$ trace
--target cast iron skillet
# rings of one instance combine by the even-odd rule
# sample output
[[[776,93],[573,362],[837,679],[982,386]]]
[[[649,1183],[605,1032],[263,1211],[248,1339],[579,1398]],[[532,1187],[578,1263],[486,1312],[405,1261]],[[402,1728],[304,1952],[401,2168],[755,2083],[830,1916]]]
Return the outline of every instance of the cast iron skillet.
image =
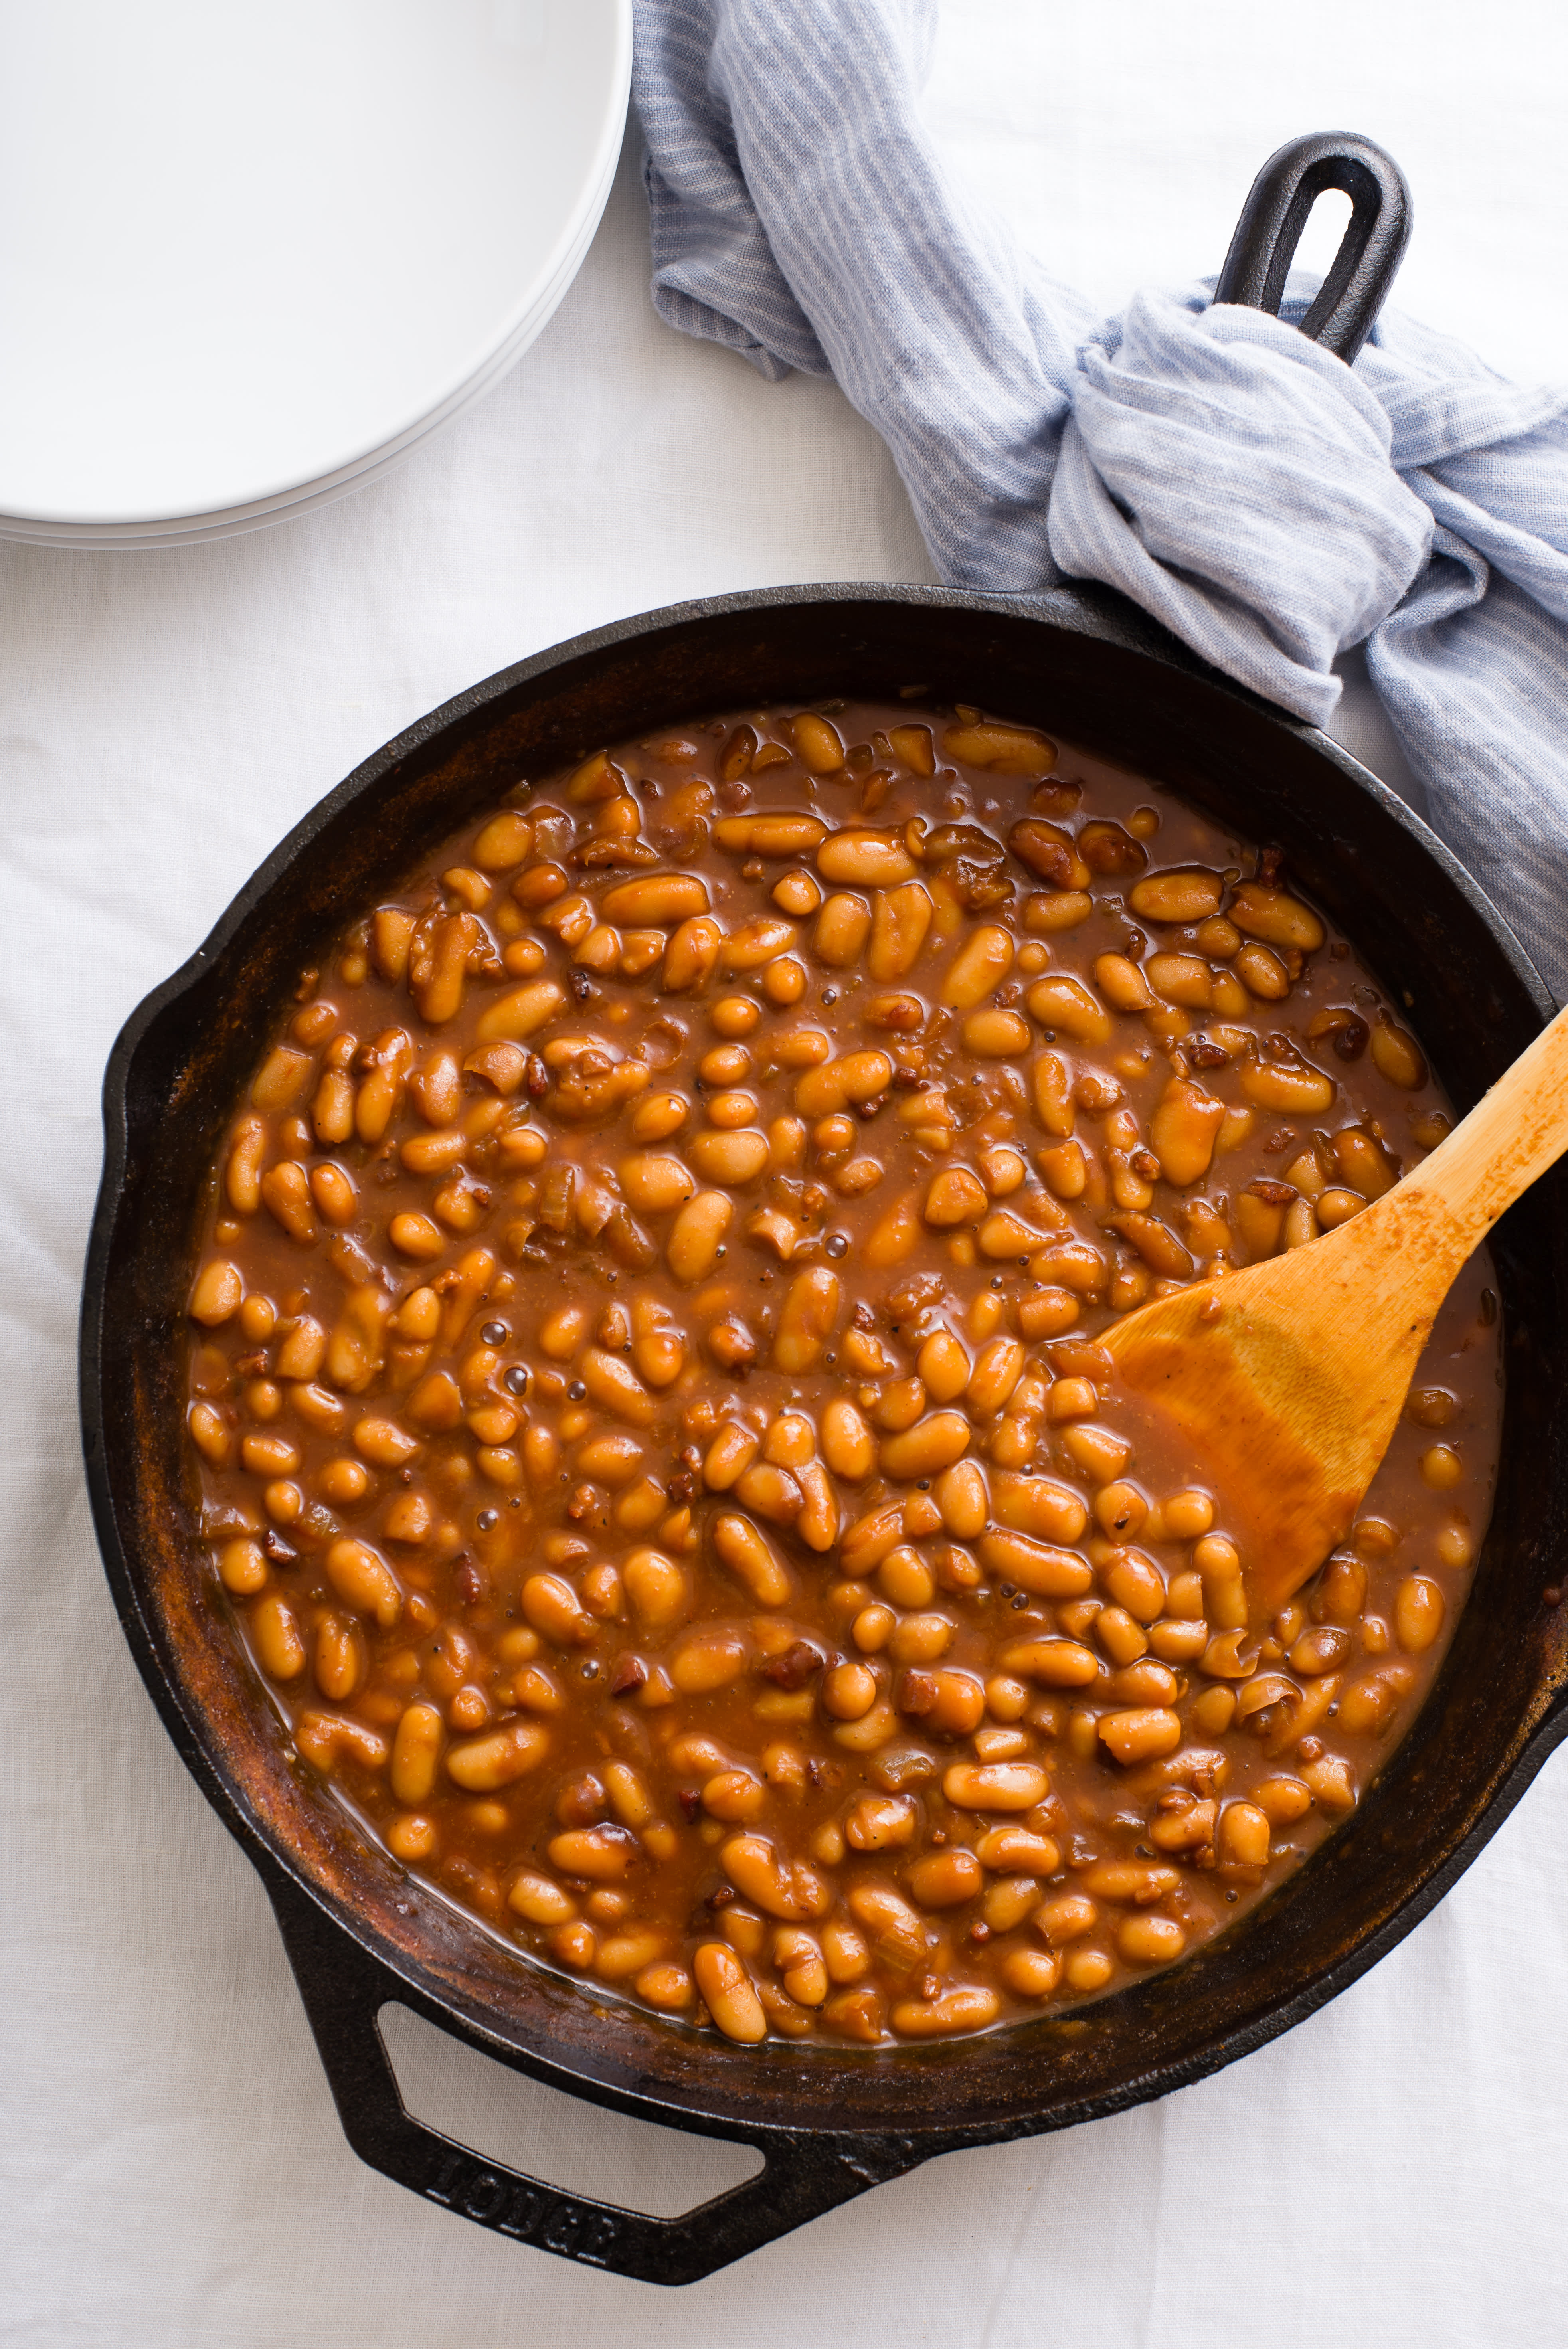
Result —
[[[1193,2083],[1310,2014],[1394,1947],[1468,1866],[1568,1727],[1568,1622],[1557,1611],[1568,1504],[1568,1183],[1559,1172],[1511,1210],[1494,1241],[1510,1365],[1497,1504],[1471,1599],[1432,1695],[1358,1811],[1269,1902],[1182,1964],[1076,2013],[955,2044],[861,2055],[778,2043],[742,2049],[558,1978],[505,1948],[407,1877],[307,1780],[232,1644],[210,1637],[215,1587],[200,1560],[182,1445],[185,1299],[202,1172],[274,1016],[325,933],[389,888],[428,845],[504,791],[609,740],[738,704],[922,688],[1046,727],[1173,788],[1245,837],[1282,843],[1297,880],[1360,945],[1402,1001],[1452,1096],[1468,1106],[1534,1034],[1553,1005],[1517,943],[1474,882],[1393,793],[1332,742],[1212,674],[1118,598],[1069,591],[1016,599],[915,587],[839,585],[727,596],[621,622],[516,666],[449,702],[375,755],[300,823],[236,899],[204,946],[126,1024],[106,1073],[106,1164],[85,1273],[80,1394],[91,1502],[116,1606],[148,1688],[187,1765],[266,1884],[349,2140],[366,2161],[436,2202],[513,2238],[647,2281],[690,2282],[939,2152],[1061,2128]],[[626,2113],[755,2147],[767,2165],[752,2180],[675,2220],[645,2217],[574,2197],[474,2156],[404,2111],[376,2022],[391,1999],[531,2076]],[[1362,264],[1370,252],[1384,283],[1403,240],[1398,175],[1375,148],[1320,140],[1264,171],[1226,273],[1252,267],[1251,218],[1270,252],[1312,182],[1348,185],[1358,207],[1325,337],[1353,350],[1376,313]],[[1278,301],[1283,271],[1248,276],[1250,298]]]

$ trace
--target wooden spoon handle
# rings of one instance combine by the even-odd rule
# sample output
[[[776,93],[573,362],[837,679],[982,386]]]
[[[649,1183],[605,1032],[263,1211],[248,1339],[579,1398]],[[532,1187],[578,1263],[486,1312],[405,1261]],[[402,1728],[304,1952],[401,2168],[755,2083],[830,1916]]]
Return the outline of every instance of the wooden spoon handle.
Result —
[[[1463,1239],[1462,1255],[1474,1248],[1497,1219],[1568,1147],[1568,1009],[1563,1009],[1526,1049],[1409,1180],[1412,1187],[1447,1206]]]

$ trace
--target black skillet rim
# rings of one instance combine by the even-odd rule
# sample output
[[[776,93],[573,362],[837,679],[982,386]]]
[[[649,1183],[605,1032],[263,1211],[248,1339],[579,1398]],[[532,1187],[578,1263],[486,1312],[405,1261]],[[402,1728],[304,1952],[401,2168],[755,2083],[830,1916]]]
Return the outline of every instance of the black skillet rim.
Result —
[[[146,1686],[187,1768],[253,1863],[279,1907],[304,1900],[390,1980],[386,1992],[481,2050],[551,2085],[645,2119],[788,2152],[817,2136],[887,2151],[875,2174],[884,2176],[945,2150],[1025,2136],[1105,2116],[1205,2077],[1313,2014],[1387,1954],[1442,1898],[1497,1830],[1568,1729],[1568,1697],[1559,1693],[1538,1722],[1471,1829],[1383,1922],[1295,1994],[1216,2042],[1149,2068],[1113,2090],[1032,2118],[1026,2115],[921,2131],[898,2141],[847,2115],[841,2132],[704,2112],[588,2076],[499,2037],[412,1979],[358,1918],[344,1913],[286,1850],[279,1849],[225,1779],[161,1660],[121,1537],[105,1460],[100,1373],[105,1279],[127,1173],[127,1091],[138,1050],[159,1017],[197,984],[273,885],[335,817],[390,770],[504,696],[583,657],[709,617],[813,605],[919,605],[1051,623],[1179,668],[1302,739],[1403,828],[1465,898],[1544,1021],[1555,1006],[1522,948],[1481,887],[1400,797],[1329,738],[1213,671],[1115,595],[1075,586],[1030,596],[984,595],[937,587],[851,581],[757,590],[696,600],[627,617],[553,646],[464,690],[385,744],[304,815],[246,883],[187,962],[144,999],[125,1022],[109,1056],[104,1081],[105,1162],[84,1268],[79,1364],[84,1454],[93,1519],[117,1612]],[[860,2175],[846,2193],[874,2181]]]

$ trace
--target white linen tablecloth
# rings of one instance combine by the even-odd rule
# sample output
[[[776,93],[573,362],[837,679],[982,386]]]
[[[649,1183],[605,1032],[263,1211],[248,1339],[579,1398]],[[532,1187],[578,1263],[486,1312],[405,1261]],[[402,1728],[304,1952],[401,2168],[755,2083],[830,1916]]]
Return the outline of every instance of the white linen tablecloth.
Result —
[[[542,343],[480,407],[387,480],[320,514],[230,543],[160,554],[74,555],[0,546],[0,1702],[5,1763],[0,2023],[0,2344],[29,2349],[495,2349],[511,2342],[724,2344],[724,2349],[1094,2341],[1107,2349],[1266,2342],[1271,2349],[1521,2349],[1562,2337],[1568,2272],[1568,1761],[1557,1758],[1449,1899],[1359,1985],[1274,2046],[1180,2096],[1056,2137],[944,2158],[680,2294],[605,2277],[487,2235],[363,2168],[343,2141],[261,1887],[176,1760],[115,1624],[89,1525],[77,1451],[73,1350],[80,1260],[98,1171],[100,1069],[124,1016],[187,955],[279,835],[378,742],[465,684],[582,626],[718,588],[801,579],[929,576],[905,498],[878,442],[826,383],[764,384],[739,360],[664,331],[647,307],[645,222],[630,157],[589,264]],[[1217,264],[1254,168],[1284,138],[1309,129],[1359,129],[1395,151],[1413,181],[1418,227],[1398,298],[1518,376],[1568,374],[1561,284],[1568,183],[1559,117],[1568,70],[1568,18],[1542,0],[1326,0],[1305,17],[1233,0],[1069,10],[1014,0],[948,0],[931,100],[944,142],[1060,270],[1106,304]],[[563,2185],[671,2211],[743,2175],[747,2158],[593,2110],[393,2017],[404,2088],[423,2116]],[[1370,698],[1352,694],[1339,731],[1398,781]]]

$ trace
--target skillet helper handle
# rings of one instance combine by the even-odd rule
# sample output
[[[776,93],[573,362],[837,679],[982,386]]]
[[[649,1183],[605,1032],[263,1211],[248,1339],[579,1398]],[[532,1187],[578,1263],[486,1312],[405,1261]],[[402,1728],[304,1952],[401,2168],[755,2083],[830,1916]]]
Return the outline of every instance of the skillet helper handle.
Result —
[[[646,2215],[573,2194],[477,2154],[407,2113],[378,2027],[380,2007],[394,2000],[448,2029],[445,2018],[364,1951],[288,1879],[268,1871],[264,1879],[346,2136],[360,2159],[400,2185],[476,2224],[557,2255],[642,2281],[669,2285],[694,2282],[923,2161],[923,2156],[909,2140],[835,2137],[819,2132],[721,2130],[716,2133],[754,2147],[766,2159],[759,2174],[673,2220]]]
[[[1305,137],[1283,146],[1261,170],[1245,202],[1216,289],[1214,302],[1255,307],[1277,316],[1291,264],[1309,214],[1319,194],[1333,188],[1351,196],[1352,215],[1319,293],[1301,323],[1302,333],[1349,364],[1354,361],[1376,322],[1408,245],[1412,225],[1409,190],[1397,163],[1376,143],[1354,134],[1337,133]]]

